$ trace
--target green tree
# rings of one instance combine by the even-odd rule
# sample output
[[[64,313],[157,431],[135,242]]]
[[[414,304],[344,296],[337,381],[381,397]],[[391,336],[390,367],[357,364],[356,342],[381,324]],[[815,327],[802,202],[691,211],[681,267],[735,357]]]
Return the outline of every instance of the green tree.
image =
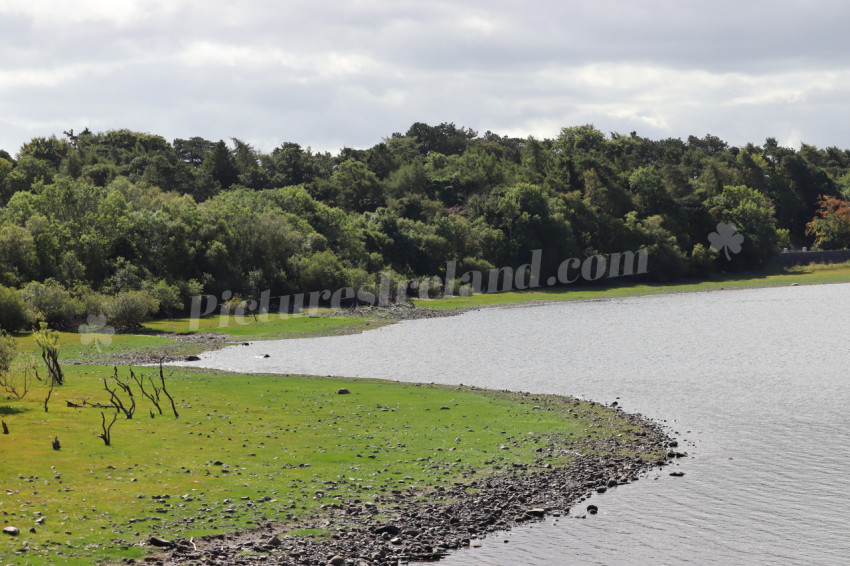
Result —
[[[338,204],[346,209],[359,212],[372,211],[384,203],[382,187],[376,175],[368,169],[366,164],[352,159],[348,159],[340,164],[333,176],[332,180],[338,191]]]
[[[721,194],[705,202],[716,222],[733,223],[739,232],[745,237],[741,253],[733,257],[733,264],[737,267],[761,265],[776,252],[782,235],[777,231],[773,207],[769,200],[758,191],[743,185],[725,186]]]
[[[37,257],[32,235],[27,229],[12,225],[0,226],[0,283],[8,285],[20,286],[34,276],[37,264]]]

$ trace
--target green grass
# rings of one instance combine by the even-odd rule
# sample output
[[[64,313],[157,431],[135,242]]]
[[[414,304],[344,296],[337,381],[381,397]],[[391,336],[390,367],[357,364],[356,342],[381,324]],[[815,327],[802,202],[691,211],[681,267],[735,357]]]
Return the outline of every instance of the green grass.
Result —
[[[420,308],[439,309],[450,309],[492,305],[503,305],[546,300],[553,301],[588,300],[649,295],[657,294],[765,287],[796,284],[800,285],[850,282],[850,263],[831,265],[813,265],[782,270],[776,269],[760,274],[733,274],[721,276],[704,281],[648,284],[629,283],[608,287],[588,287],[582,286],[545,288],[536,290],[477,294],[472,296],[435,299],[415,299],[415,305]]]
[[[106,334],[82,334],[74,332],[60,332],[60,361],[64,364],[80,363],[114,365],[134,356],[146,356],[152,359],[159,357],[182,357],[203,352],[217,345],[182,341],[164,334],[187,335],[199,333],[213,333],[225,335],[233,340],[298,338],[347,334],[380,327],[389,322],[369,317],[333,316],[323,312],[324,316],[292,315],[269,315],[267,320],[216,315],[197,320],[198,329],[190,329],[191,322],[189,318],[156,320],[146,323],[136,333]],[[39,355],[32,332],[14,333],[18,351]]]
[[[102,364],[112,364],[129,355],[147,354],[152,356],[163,355],[183,356],[199,353],[210,348],[205,345],[182,342],[165,336],[130,334],[83,334],[71,332],[59,332],[60,362],[64,365],[75,363]],[[34,333],[14,333],[18,352],[27,352],[39,357],[40,351],[35,344]]]
[[[287,530],[298,530],[300,518],[317,516],[321,504],[357,499],[368,501],[389,491],[447,485],[517,463],[532,463],[541,456],[535,450],[550,443],[568,450],[584,438],[624,433],[625,441],[631,428],[618,418],[593,420],[608,409],[549,398],[448,387],[401,384],[377,381],[264,375],[250,376],[177,369],[167,371],[167,384],[178,405],[179,419],[163,405],[164,415],[149,416],[153,405],[136,392],[138,408],[133,420],[119,418],[112,429],[112,446],[106,447],[100,438],[101,410],[68,408],[66,401],[106,402],[101,379],[111,375],[111,368],[92,366],[68,367],[67,384],[55,390],[46,414],[43,409],[44,387],[34,389],[26,399],[0,402],[0,414],[10,428],[10,435],[0,435],[0,510],[3,522],[22,529],[19,537],[0,536],[0,555],[4,564],[83,564],[145,555],[139,544],[154,534],[171,538],[240,531],[270,521]],[[63,448],[56,453],[50,446],[57,435]],[[134,368],[135,373],[151,374],[152,368]],[[351,395],[337,395],[339,387],[349,388]],[[126,378],[129,369],[121,368],[118,375]],[[565,461],[554,458],[546,461],[556,465]]]
[[[219,333],[241,338],[261,338],[266,339],[323,336],[357,332],[383,325],[385,322],[371,318],[354,316],[328,316],[331,309],[317,309],[317,315],[268,314],[255,320],[249,316],[242,317],[217,315],[196,319],[194,328],[191,319],[187,318],[160,320],[146,323],[142,326],[148,331],[184,334],[203,332]]]

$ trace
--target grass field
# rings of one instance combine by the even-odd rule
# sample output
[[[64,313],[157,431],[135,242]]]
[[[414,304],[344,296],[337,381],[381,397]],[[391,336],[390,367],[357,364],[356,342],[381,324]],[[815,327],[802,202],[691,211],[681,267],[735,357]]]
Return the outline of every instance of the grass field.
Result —
[[[132,421],[120,416],[111,429],[112,445],[107,447],[101,439],[101,408],[71,409],[65,401],[107,402],[101,378],[112,376],[111,367],[73,366],[67,373],[67,384],[56,389],[44,412],[45,387],[34,389],[26,399],[0,402],[0,415],[11,431],[0,437],[0,511],[3,523],[20,528],[19,537],[0,536],[2,564],[90,564],[96,559],[141,558],[148,550],[140,544],[153,535],[175,538],[242,530],[271,521],[297,532],[300,517],[315,516],[320,505],[354,499],[368,501],[385,492],[413,487],[425,490],[539,458],[536,449],[551,442],[566,448],[589,435],[607,436],[629,432],[624,422],[590,420],[608,410],[587,404],[560,404],[543,398],[459,388],[354,380],[283,376],[249,376],[166,368],[166,384],[177,403],[178,419],[165,401],[162,415],[136,391],[137,409]],[[156,368],[133,368],[137,375],[156,373]],[[54,451],[50,444],[58,436],[62,450]],[[129,368],[120,368],[119,377],[127,379]],[[352,392],[347,395],[336,394],[343,386]]]

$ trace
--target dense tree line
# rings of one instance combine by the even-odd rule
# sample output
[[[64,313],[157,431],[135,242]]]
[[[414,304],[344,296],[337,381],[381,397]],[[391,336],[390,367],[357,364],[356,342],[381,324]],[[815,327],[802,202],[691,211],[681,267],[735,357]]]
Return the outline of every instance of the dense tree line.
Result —
[[[14,156],[0,150],[0,326],[16,330],[43,320],[55,326],[76,324],[88,314],[106,314],[113,325],[131,325],[146,316],[182,314],[193,294],[232,291],[236,296],[254,297],[267,288],[275,294],[378,285],[378,274],[388,272],[398,279],[444,275],[446,260],[458,259],[458,272],[526,263],[532,249],[543,249],[542,274],[552,274],[563,259],[646,248],[650,258],[648,277],[664,280],[758,267],[782,245],[844,247],[850,239],[845,199],[850,198],[850,151],[804,145],[798,150],[781,147],[770,137],[762,144],[732,147],[717,137],[652,140],[635,135],[605,134],[590,125],[564,128],[556,139],[510,138],[449,125],[415,124],[405,134],[395,133],[368,149],[343,148],[336,156],[288,142],[266,154],[239,140],[175,139],[125,130],[73,133],[30,140]],[[728,260],[709,248],[708,236],[720,222],[732,222],[745,237],[742,251]]]

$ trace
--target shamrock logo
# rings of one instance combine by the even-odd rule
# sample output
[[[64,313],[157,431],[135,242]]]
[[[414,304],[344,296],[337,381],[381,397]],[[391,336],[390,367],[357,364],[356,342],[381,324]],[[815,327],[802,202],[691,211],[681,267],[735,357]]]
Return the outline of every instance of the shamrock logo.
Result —
[[[111,342],[111,335],[115,334],[115,330],[112,326],[107,326],[107,317],[104,315],[89,315],[87,318],[87,323],[79,326],[78,331],[80,334],[80,340],[83,345],[93,344],[100,352],[100,344],[109,345]]]
[[[731,261],[730,251],[734,254],[740,253],[742,244],[744,240],[744,236],[737,232],[737,226],[733,223],[726,223],[720,222],[716,228],[717,232],[712,232],[709,236],[710,248],[718,252],[725,251],[726,259]]]

